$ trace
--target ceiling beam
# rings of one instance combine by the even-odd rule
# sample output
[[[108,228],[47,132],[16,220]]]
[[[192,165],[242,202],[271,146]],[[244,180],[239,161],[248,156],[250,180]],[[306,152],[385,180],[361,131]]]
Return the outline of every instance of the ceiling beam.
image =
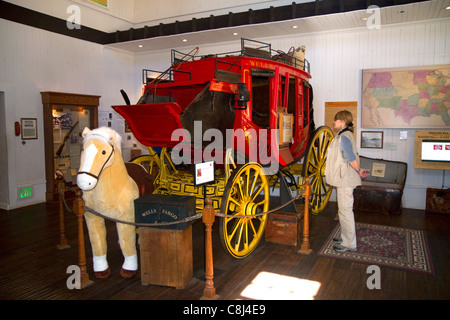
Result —
[[[165,36],[224,28],[297,19],[308,17],[347,12],[366,9],[369,5],[375,5],[381,7],[379,8],[425,1],[425,0],[319,0],[313,2],[297,4],[293,1],[291,5],[255,10],[250,9],[245,12],[229,13],[225,15],[217,16],[212,15],[202,18],[194,18],[190,20],[165,24],[161,23],[157,25],[127,30],[120,30],[110,33],[104,32],[83,26],[78,29],[69,29],[65,20],[24,8],[4,1],[0,1],[0,18],[72,37],[105,45],[115,43],[154,38]]]

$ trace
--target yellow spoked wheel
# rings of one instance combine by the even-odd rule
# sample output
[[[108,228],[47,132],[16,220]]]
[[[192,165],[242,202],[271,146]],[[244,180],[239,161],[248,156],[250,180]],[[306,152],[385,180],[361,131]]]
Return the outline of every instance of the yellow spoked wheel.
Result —
[[[307,148],[303,165],[303,177],[310,178],[311,190],[310,207],[312,214],[317,214],[324,209],[331,195],[332,187],[325,182],[324,175],[328,148],[334,137],[332,130],[326,126],[321,126],[316,130],[309,143]]]
[[[147,171],[150,174],[156,175],[157,172],[159,168],[160,164],[160,158],[156,152],[150,147],[149,148],[150,155],[143,155],[133,158],[128,162],[137,163],[143,166]]]
[[[263,236],[267,220],[267,215],[255,216],[251,216],[269,210],[269,184],[262,167],[257,163],[247,163],[234,170],[229,178],[222,198],[221,209],[221,213],[228,215],[239,216],[243,216],[238,218],[228,217],[221,218],[220,225],[220,234],[223,246],[228,253],[236,258],[245,258],[255,249]]]

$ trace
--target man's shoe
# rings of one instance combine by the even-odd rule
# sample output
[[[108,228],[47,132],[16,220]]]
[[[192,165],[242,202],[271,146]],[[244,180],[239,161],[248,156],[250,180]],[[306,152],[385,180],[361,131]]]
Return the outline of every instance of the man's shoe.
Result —
[[[350,248],[343,246],[339,244],[334,246],[333,245],[333,249],[338,252],[345,252],[349,251],[352,252],[356,252],[356,248]]]
[[[342,238],[333,238],[332,242],[338,244],[342,243]]]

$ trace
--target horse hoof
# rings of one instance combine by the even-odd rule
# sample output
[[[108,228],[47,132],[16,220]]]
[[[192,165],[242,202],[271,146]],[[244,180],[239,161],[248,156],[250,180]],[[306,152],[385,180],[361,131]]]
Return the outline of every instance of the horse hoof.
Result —
[[[98,279],[103,279],[107,278],[111,275],[111,271],[109,268],[105,270],[100,272],[94,272],[95,277]]]
[[[128,279],[132,278],[137,274],[137,270],[132,271],[121,268],[120,274],[122,278]]]

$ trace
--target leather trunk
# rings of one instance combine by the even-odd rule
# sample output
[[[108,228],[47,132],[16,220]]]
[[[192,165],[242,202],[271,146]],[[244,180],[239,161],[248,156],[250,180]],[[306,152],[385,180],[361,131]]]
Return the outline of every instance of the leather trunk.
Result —
[[[281,212],[277,211],[269,214],[267,223],[265,231],[265,239],[269,242],[293,246],[297,246],[301,244],[302,234],[302,214],[298,213],[286,212]]]
[[[371,158],[360,156],[360,167],[363,169],[369,169],[370,173],[368,177],[362,180],[362,185],[354,189],[354,211],[358,211],[375,213],[396,214],[401,214],[403,191],[406,179],[407,169],[407,163],[403,162]]]
[[[427,188],[426,195],[426,213],[435,213],[450,214],[450,189],[439,189]]]
[[[388,188],[377,186],[358,186],[354,191],[354,211],[371,212],[377,213],[394,214],[401,214],[401,202],[403,191],[399,189]]]

